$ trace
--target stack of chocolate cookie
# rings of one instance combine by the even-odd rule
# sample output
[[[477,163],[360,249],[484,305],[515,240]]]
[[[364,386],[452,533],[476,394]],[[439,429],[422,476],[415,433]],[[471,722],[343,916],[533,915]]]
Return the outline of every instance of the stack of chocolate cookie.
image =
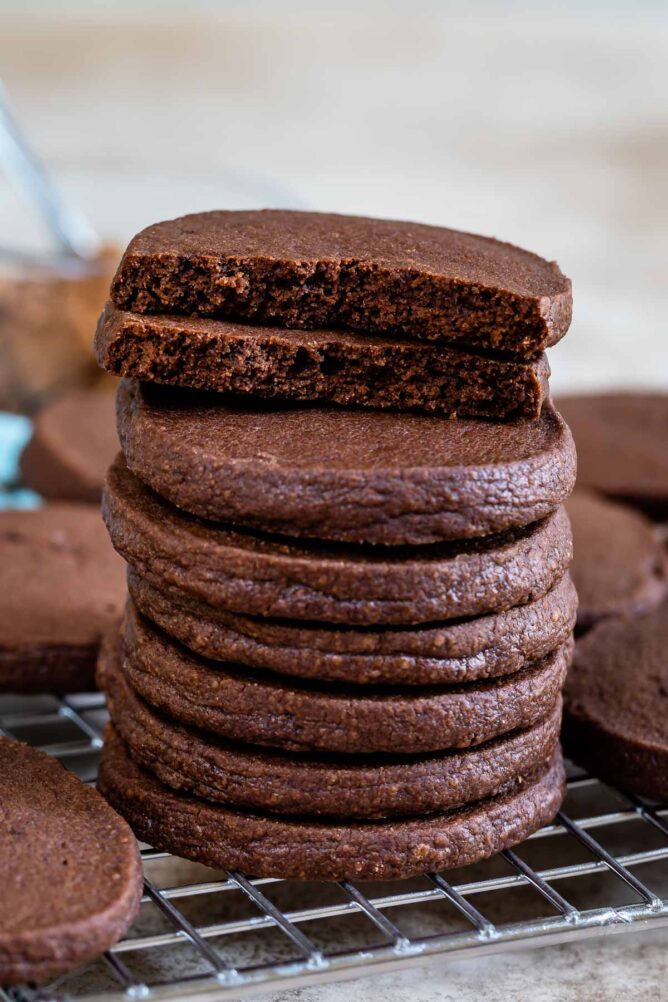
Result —
[[[516,843],[554,816],[563,794],[563,768],[558,746],[562,685],[571,655],[576,599],[568,574],[572,543],[563,503],[573,487],[576,460],[569,430],[548,400],[544,349],[564,335],[570,320],[570,284],[554,264],[497,241],[427,226],[335,216],[271,211],[207,213],[153,226],[133,239],[119,268],[95,341],[100,365],[124,379],[117,398],[122,453],[109,470],[103,508],[113,544],[129,564],[129,600],[121,636],[109,638],[99,668],[112,715],[99,786],[141,837],[154,845],[210,864],[261,875],[318,879],[391,878],[465,864]]]

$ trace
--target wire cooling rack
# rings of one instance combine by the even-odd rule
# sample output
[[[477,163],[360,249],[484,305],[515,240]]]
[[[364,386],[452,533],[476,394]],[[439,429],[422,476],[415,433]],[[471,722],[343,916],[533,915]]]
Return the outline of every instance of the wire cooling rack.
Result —
[[[0,992],[2,1002],[59,1002],[66,999],[105,1000],[224,1000],[352,977],[415,963],[433,955],[460,957],[668,924],[668,807],[652,806],[606,786],[583,773],[571,769],[567,799],[557,819],[521,845],[480,864],[398,883],[336,884],[250,879],[240,873],[215,871],[144,847],[145,892],[140,915],[125,939],[99,960],[39,990],[25,986]],[[85,694],[59,699],[48,697],[0,697],[0,733],[29,742],[55,756],[87,782],[94,781],[106,712],[101,694]]]

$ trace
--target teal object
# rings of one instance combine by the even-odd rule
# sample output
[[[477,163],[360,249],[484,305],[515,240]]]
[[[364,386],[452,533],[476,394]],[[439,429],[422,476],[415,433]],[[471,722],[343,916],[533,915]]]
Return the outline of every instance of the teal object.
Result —
[[[19,485],[19,457],[32,433],[32,422],[25,416],[0,411],[0,510],[10,508],[32,509],[39,506],[41,502],[39,495]]]

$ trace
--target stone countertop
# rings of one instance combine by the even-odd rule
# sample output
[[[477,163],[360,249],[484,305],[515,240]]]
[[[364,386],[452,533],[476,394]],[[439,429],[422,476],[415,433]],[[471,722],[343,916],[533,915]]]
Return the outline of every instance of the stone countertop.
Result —
[[[668,955],[665,929],[651,932],[589,940],[577,945],[547,947],[530,951],[521,951],[480,960],[474,959],[435,963],[430,966],[339,984],[297,990],[266,996],[267,1002],[347,1002],[352,999],[389,1002],[520,1002],[620,1002],[625,999],[657,1001],[666,997],[668,982]]]

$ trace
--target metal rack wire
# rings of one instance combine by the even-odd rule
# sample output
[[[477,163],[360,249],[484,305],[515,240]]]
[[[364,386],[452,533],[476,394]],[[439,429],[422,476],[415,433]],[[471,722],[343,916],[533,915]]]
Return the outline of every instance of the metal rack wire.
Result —
[[[333,981],[410,964],[434,955],[458,957],[668,924],[668,807],[651,806],[571,769],[567,800],[556,820],[521,845],[485,862],[443,875],[431,872],[416,880],[383,884],[316,884],[249,878],[237,872],[222,873],[144,847],[145,892],[140,916],[126,937],[97,963],[81,969],[40,990],[25,986],[0,992],[2,1002],[59,1002],[66,999],[113,1000],[237,999],[266,990]],[[0,697],[0,733],[26,741],[54,755],[86,781],[93,782],[106,714],[101,694],[84,694],[68,697]]]

